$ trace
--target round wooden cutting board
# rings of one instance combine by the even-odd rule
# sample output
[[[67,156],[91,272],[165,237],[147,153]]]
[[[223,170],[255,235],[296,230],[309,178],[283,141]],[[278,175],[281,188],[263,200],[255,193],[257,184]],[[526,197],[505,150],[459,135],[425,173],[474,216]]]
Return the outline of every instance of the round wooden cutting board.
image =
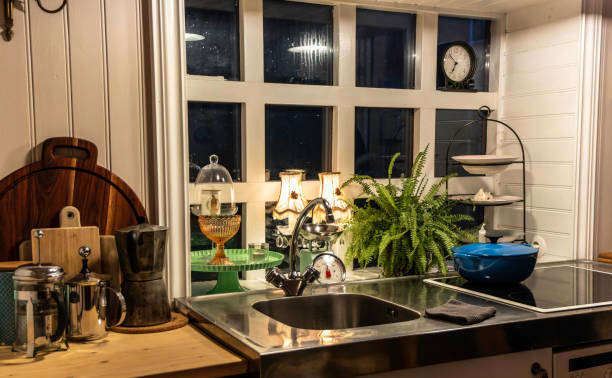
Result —
[[[34,228],[59,227],[59,211],[66,206],[74,206],[80,210],[82,226],[98,226],[101,235],[110,235],[117,229],[146,221],[146,212],[141,202],[131,188],[120,178],[97,164],[97,147],[89,141],[73,138],[51,138],[43,141],[42,160],[19,169],[0,181],[0,257],[0,261],[19,260],[18,247],[21,242],[30,239],[30,231]]]

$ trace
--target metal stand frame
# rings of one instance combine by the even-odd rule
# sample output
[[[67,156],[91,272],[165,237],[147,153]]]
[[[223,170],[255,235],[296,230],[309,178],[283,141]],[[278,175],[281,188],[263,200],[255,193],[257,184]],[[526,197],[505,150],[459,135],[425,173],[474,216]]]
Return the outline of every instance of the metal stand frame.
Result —
[[[526,179],[525,152],[523,142],[514,129],[504,122],[494,119],[488,118],[492,112],[488,106],[481,106],[478,110],[478,115],[481,121],[486,122],[486,127],[488,127],[490,121],[504,126],[512,132],[518,141],[521,149],[522,159],[521,161],[514,161],[509,164],[522,164],[522,182],[523,200],[522,198],[523,206],[523,232],[522,241],[526,242]],[[466,128],[475,124],[478,120],[473,120],[464,125],[453,134],[447,148],[445,163],[445,176],[448,176],[449,172],[449,160],[451,148],[458,134]],[[446,189],[448,194],[448,180],[446,183]],[[485,205],[474,205],[477,206],[487,206]],[[498,164],[488,164],[491,165],[500,165]]]

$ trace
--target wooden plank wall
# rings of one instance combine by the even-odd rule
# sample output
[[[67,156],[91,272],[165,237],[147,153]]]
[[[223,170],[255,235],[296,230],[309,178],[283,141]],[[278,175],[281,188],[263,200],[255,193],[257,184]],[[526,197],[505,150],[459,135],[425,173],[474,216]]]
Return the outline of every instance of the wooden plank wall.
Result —
[[[546,242],[545,260],[565,259],[574,257],[573,245],[575,181],[579,101],[581,0],[559,0],[512,12],[507,15],[505,42],[502,63],[502,88],[500,102],[500,117],[514,128],[523,140],[526,151],[527,171],[527,214],[528,240],[532,241],[537,236]],[[511,228],[522,228],[522,207],[516,206],[496,209],[496,222],[498,227]],[[520,170],[518,165],[502,174],[497,189],[505,194],[522,195]],[[520,148],[513,136],[506,131],[499,140],[502,153],[520,154]]]
[[[146,142],[143,65],[143,26],[140,0],[88,0],[68,1],[68,5],[59,13],[49,14],[42,11],[34,0],[24,0],[23,9],[14,10],[15,34],[10,43],[0,39],[0,126],[2,131],[0,139],[0,178],[38,158],[34,150],[45,138],[60,136],[80,137],[94,142],[99,149],[98,163],[123,178],[139,196],[143,204],[147,204]],[[61,0],[47,0],[42,3],[49,9],[59,4]]]

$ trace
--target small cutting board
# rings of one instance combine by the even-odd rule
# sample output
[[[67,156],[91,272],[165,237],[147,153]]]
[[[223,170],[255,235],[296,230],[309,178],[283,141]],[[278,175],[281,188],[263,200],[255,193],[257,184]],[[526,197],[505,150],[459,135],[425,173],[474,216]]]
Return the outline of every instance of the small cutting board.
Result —
[[[80,246],[86,246],[90,248],[91,252],[88,258],[89,262],[89,267],[92,271],[101,272],[101,265],[100,242],[99,228],[96,226],[87,226],[85,227],[70,227],[33,229],[31,234],[32,238],[32,260],[37,263],[38,251],[38,239],[34,235],[35,230],[41,230],[45,233],[40,242],[40,260],[44,263],[48,262],[62,266],[66,274],[66,279],[70,279],[80,272],[82,265],[82,258],[78,253]],[[76,214],[70,211],[64,211],[65,209],[60,214],[60,224],[75,224],[75,217],[79,219],[78,209]]]

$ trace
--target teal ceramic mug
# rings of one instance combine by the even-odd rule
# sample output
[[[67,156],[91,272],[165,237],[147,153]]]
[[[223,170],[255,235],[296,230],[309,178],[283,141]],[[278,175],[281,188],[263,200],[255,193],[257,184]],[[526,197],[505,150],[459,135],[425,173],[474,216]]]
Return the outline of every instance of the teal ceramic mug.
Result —
[[[14,307],[13,282],[12,283],[13,271],[9,272],[0,272],[0,345],[12,345],[15,337],[15,323],[14,318],[15,314]]]

